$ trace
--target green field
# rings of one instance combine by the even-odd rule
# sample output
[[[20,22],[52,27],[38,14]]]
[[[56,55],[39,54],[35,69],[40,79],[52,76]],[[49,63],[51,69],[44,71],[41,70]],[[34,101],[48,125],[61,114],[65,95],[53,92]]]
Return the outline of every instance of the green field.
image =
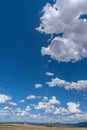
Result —
[[[9,124],[2,124],[4,125],[0,125],[0,130],[87,130],[87,128],[76,128],[62,127],[49,127],[41,126],[27,125],[21,125],[13,124],[15,125],[11,124],[13,125]]]

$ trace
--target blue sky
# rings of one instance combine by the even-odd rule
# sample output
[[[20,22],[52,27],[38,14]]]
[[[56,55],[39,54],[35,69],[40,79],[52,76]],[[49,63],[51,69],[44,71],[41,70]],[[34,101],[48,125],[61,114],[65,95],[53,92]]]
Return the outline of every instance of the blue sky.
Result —
[[[86,44],[87,23],[86,18],[87,10],[85,6],[87,2],[68,0],[65,4],[64,0],[57,0],[55,3],[51,0],[38,0],[35,4],[34,0],[30,1],[26,0],[16,0],[15,2],[10,0],[8,1],[4,0],[0,2],[0,56],[0,121],[17,121],[40,122],[72,122],[87,121],[87,68],[87,42]],[[60,37],[59,33],[63,33],[63,37]],[[82,11],[85,14],[78,14]],[[80,20],[80,15],[82,17]]]

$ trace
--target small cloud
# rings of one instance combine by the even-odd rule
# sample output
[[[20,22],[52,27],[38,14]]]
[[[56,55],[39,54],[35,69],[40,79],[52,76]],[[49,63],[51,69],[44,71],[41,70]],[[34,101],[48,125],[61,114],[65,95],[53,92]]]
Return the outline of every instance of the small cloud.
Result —
[[[5,103],[11,100],[12,98],[12,97],[7,95],[1,94],[0,95],[0,103]]]
[[[63,107],[58,107],[60,108],[56,108],[54,113],[55,115],[62,114],[60,115],[64,114],[68,114],[68,110],[67,109]]]
[[[43,97],[41,96],[36,96],[37,99],[41,99]]]
[[[49,101],[50,104],[59,105],[60,105],[60,101],[58,100],[57,100],[55,96],[52,96],[52,97]]]
[[[16,106],[18,104],[14,102],[9,102],[9,105],[14,106]]]
[[[6,111],[12,110],[13,109],[8,106],[6,106],[2,109]]]
[[[83,94],[83,99],[86,100],[87,100],[87,95],[85,94]]]
[[[53,61],[49,60],[48,60],[49,63]]]
[[[48,97],[44,96],[42,100],[43,101],[48,101]]]
[[[44,86],[41,84],[37,84],[36,83],[35,88],[39,89],[37,88],[42,88]]]
[[[31,100],[32,99],[36,99],[36,96],[34,95],[30,95],[26,97],[26,99]]]
[[[17,117],[24,117],[29,115],[28,111],[25,110],[27,109],[24,110],[20,108],[15,108],[17,109],[13,110],[13,113],[15,113]]]
[[[27,106],[25,110],[28,111],[32,110],[31,109],[30,106]]]
[[[43,97],[41,96],[30,95],[25,98],[29,100],[34,99],[41,99]]]
[[[19,103],[24,103],[25,102],[24,98],[23,100],[19,100]]]
[[[54,76],[54,73],[48,72],[46,72],[45,75],[50,76]]]

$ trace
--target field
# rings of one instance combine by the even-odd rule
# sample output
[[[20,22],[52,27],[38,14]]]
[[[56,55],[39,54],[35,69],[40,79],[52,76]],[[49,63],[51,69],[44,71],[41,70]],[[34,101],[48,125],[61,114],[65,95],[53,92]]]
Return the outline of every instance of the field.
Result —
[[[15,125],[11,124],[13,125],[9,124],[2,124],[4,125],[0,125],[0,130],[87,130],[87,128],[76,128],[62,127],[49,127],[41,126],[27,125],[21,125],[13,124]]]

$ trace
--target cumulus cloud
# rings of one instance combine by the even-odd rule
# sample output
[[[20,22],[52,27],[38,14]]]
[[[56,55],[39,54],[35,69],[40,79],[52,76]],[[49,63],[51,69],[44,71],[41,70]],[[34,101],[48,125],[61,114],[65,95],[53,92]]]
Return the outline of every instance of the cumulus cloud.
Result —
[[[28,111],[24,110],[26,109],[17,108],[13,110],[12,109],[12,113],[16,115],[14,116],[21,117],[28,116],[29,115]]]
[[[87,120],[87,113],[77,113],[69,115],[68,115],[66,119],[66,121],[64,121],[63,117],[62,120],[64,122],[66,122],[73,123],[71,122],[75,123],[82,122],[86,122]]]
[[[30,106],[26,106],[26,111],[30,111],[31,110]]]
[[[14,106],[16,106],[18,104],[14,102],[9,102],[9,105]]]
[[[52,81],[48,82],[45,83],[50,87],[54,87],[57,86],[61,88],[62,87],[63,87],[67,90],[68,90],[72,89],[70,90],[75,89],[81,91],[87,91],[87,80],[80,80],[76,82],[70,82],[63,80],[62,80],[58,78],[54,78],[56,79],[52,79]]]
[[[25,98],[29,100],[32,99],[36,99],[36,96],[34,95],[30,95]]]
[[[50,76],[54,76],[54,73],[48,72],[46,72],[45,75]]]
[[[44,96],[42,100],[43,101],[48,101],[48,97]]]
[[[12,98],[12,97],[7,95],[1,94],[0,95],[0,103],[5,103],[11,100]]]
[[[37,88],[42,88],[44,86],[41,84],[37,84],[36,83],[35,88],[39,89]]]
[[[82,111],[80,109],[80,103],[72,102],[70,102],[66,103],[66,109],[65,107],[61,107],[60,105],[60,101],[55,98],[57,97],[53,96],[54,97],[50,97],[52,98],[47,101],[44,101],[40,102],[36,105],[34,105],[34,109],[37,110],[44,110],[46,114],[50,114],[48,113],[55,115],[62,115],[60,116],[65,115],[69,115],[78,113],[82,113]]]
[[[67,105],[67,108],[62,107],[56,108],[55,109],[54,114],[58,115],[59,114],[64,115],[68,114],[66,115],[70,114],[81,113],[80,107],[80,103],[70,102],[69,102],[65,105]]]
[[[57,97],[53,96],[52,95],[51,99],[48,100],[47,96],[46,98],[45,96],[44,99],[47,99],[47,100],[44,101],[44,100],[41,102],[40,102],[36,105],[34,105],[34,109],[40,110],[44,110],[46,112],[44,113],[49,113],[53,114],[55,110],[55,106],[58,105],[60,105],[60,101],[55,98]]]
[[[46,109],[54,107],[52,106],[47,102],[39,102],[38,105],[35,105],[35,109]]]
[[[86,36],[87,32],[87,19],[82,19],[79,17],[83,14],[87,14],[87,9],[86,4],[87,6],[87,1],[85,0],[66,0],[68,1],[62,0],[56,0],[54,4],[47,3],[45,7],[43,9],[43,14],[41,18],[40,19],[41,22],[39,28],[38,26],[37,30],[43,33],[48,34],[54,35],[53,40],[52,38],[50,45],[49,43],[48,47],[42,47],[41,51],[42,55],[49,55],[51,58],[56,60],[60,62],[75,62],[80,60],[83,58],[87,58],[87,40]],[[61,37],[59,37],[60,32],[61,33],[63,33],[63,36]],[[59,35],[57,36],[55,36],[55,34]]]
[[[54,114],[57,115],[62,114],[60,115],[67,114],[69,113],[67,109],[63,107],[58,107],[60,108],[55,108]]]
[[[18,103],[24,103],[26,101],[23,99],[18,101],[20,102]]]
[[[33,105],[34,109],[34,110],[36,114],[32,114],[32,107],[29,106],[29,105],[24,108],[23,106],[23,108],[19,107],[14,108],[12,107],[6,106],[2,108],[0,108],[0,117],[3,117],[1,118],[0,119],[0,121],[12,121],[10,122],[14,121],[18,121],[39,122],[39,123],[42,122],[57,122],[55,121],[62,122],[66,122],[70,123],[70,120],[72,123],[72,121],[74,122],[83,121],[87,120],[87,113],[83,113],[80,109],[80,103],[72,102],[70,102],[66,103],[66,108],[64,107],[59,106],[59,105],[56,101],[56,103],[50,100],[54,99],[54,96],[52,97],[46,101],[39,102],[37,105]],[[42,110],[43,111],[43,115],[42,113],[41,115],[39,110]]]
[[[2,121],[7,122],[20,122],[18,121],[25,122],[43,122],[47,121],[47,122],[52,118],[45,115],[35,114],[31,114],[30,111],[30,107],[28,106],[25,107],[27,108],[23,108],[25,109],[19,107],[14,109],[7,106],[1,109],[0,107],[0,117],[3,117],[1,118],[0,118],[0,122],[4,122]]]
[[[34,99],[41,99],[43,97],[41,96],[30,95],[25,98],[29,100]]]
[[[80,113],[81,112],[79,108],[80,108],[80,103],[78,103],[68,102],[67,104],[69,112],[72,113]]]
[[[60,105],[60,101],[56,99],[55,95],[54,97],[53,95],[51,99],[49,99],[49,103],[52,104],[57,105],[55,104]]]
[[[5,106],[3,109],[3,110],[8,111],[12,110],[13,109],[8,106]]]

